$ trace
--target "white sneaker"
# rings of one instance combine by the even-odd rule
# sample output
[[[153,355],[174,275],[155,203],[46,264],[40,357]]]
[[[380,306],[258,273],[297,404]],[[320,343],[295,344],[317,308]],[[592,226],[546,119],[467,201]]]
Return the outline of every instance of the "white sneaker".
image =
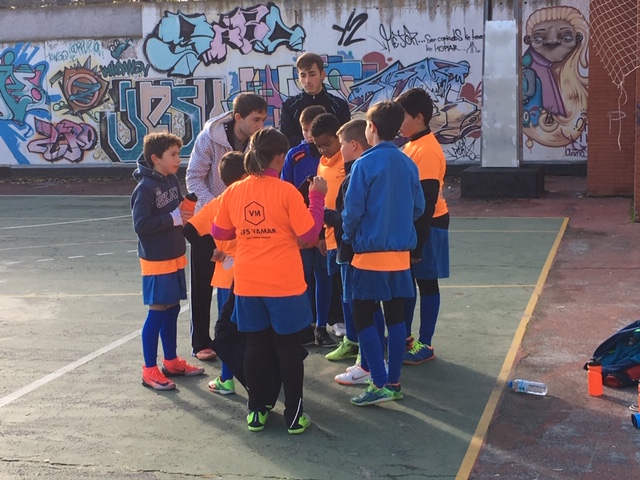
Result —
[[[345,324],[343,323],[337,323],[332,326],[332,327],[334,334],[338,337],[343,337],[346,335],[346,331]]]
[[[353,367],[349,367],[346,372],[335,376],[334,380],[338,383],[342,385],[353,385],[366,384],[371,378],[370,373],[364,370],[359,364]]]

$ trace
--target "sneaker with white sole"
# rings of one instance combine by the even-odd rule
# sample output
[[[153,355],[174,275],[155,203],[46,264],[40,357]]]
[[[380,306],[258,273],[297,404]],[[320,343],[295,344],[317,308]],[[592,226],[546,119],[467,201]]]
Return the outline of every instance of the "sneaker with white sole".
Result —
[[[231,378],[225,381],[222,381],[220,375],[216,379],[208,383],[208,388],[211,392],[226,395],[235,394],[235,384],[233,378]]]
[[[335,336],[340,337],[344,337],[346,334],[346,328],[344,323],[336,323],[331,327],[333,331]]]
[[[363,369],[361,365],[357,365],[350,367],[343,373],[335,376],[334,380],[341,385],[351,385],[368,384],[366,383],[372,379],[370,373]]]

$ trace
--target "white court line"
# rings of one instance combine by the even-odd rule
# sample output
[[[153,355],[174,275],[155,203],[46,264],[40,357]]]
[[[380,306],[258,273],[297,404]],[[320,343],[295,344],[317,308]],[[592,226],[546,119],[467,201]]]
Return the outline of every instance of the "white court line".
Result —
[[[51,258],[43,258],[45,259],[41,259],[35,260],[38,262],[45,262],[52,261],[55,259]]]
[[[101,221],[127,218],[131,218],[131,215],[124,215],[120,216],[108,217],[100,218],[79,220],[75,220],[63,222],[59,222],[44,224],[24,225],[18,226],[0,227],[0,230],[7,230],[27,228],[32,228],[49,226],[53,226],[73,224],[80,223]]]
[[[18,247],[0,248],[0,252],[1,251],[26,250],[31,249],[43,248],[58,247],[79,246],[92,245],[97,245],[117,243],[133,243],[137,241],[133,239],[119,240],[108,241],[88,242],[77,243],[55,244],[38,245],[30,246]],[[133,250],[136,252],[138,250]]]
[[[122,345],[137,337],[141,334],[141,328],[119,339],[49,374],[4,397],[0,398],[0,408],[1,408],[29,393],[72,371],[81,366]],[[181,307],[180,314],[189,309],[188,305]]]
[[[113,255],[115,253],[111,252],[108,252],[104,253],[98,253],[97,256]]]
[[[84,258],[84,255],[78,255],[76,256],[71,256],[67,257],[68,259],[83,258]]]

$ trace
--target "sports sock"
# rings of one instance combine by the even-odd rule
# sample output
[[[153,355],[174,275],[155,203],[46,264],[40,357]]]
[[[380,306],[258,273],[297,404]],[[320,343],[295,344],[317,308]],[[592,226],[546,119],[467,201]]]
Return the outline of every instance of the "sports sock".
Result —
[[[174,360],[177,356],[177,319],[180,312],[180,305],[178,304],[166,310],[166,317],[160,329],[160,336],[162,343],[165,360]]]
[[[406,337],[407,336],[405,323],[399,323],[397,324],[388,326],[388,379],[388,383],[394,384],[399,383],[400,379],[402,364],[405,351]]]
[[[378,332],[375,326],[369,326],[359,332],[358,338],[363,357],[366,357],[369,368],[374,384],[380,388],[387,383],[387,374],[384,367],[384,358],[379,336]]]
[[[223,362],[221,362],[221,369],[220,380],[223,382],[233,378],[233,374],[228,366]]]
[[[439,312],[440,302],[440,293],[431,295],[420,296],[420,322],[419,341],[424,344],[431,346],[434,333]]]
[[[144,361],[146,367],[152,367],[157,365],[157,361],[158,339],[161,326],[164,323],[166,315],[166,311],[162,310],[150,310],[142,328],[141,336]]]

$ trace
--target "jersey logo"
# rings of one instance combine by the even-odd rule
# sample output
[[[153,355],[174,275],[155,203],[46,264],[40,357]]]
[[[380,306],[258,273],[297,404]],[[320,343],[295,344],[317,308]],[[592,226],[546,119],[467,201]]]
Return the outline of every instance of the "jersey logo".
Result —
[[[265,221],[265,208],[257,202],[253,201],[244,207],[244,215],[245,221],[255,226],[256,226]]]
[[[306,156],[305,152],[301,151],[293,155],[293,160],[296,162],[300,161],[302,159]]]

